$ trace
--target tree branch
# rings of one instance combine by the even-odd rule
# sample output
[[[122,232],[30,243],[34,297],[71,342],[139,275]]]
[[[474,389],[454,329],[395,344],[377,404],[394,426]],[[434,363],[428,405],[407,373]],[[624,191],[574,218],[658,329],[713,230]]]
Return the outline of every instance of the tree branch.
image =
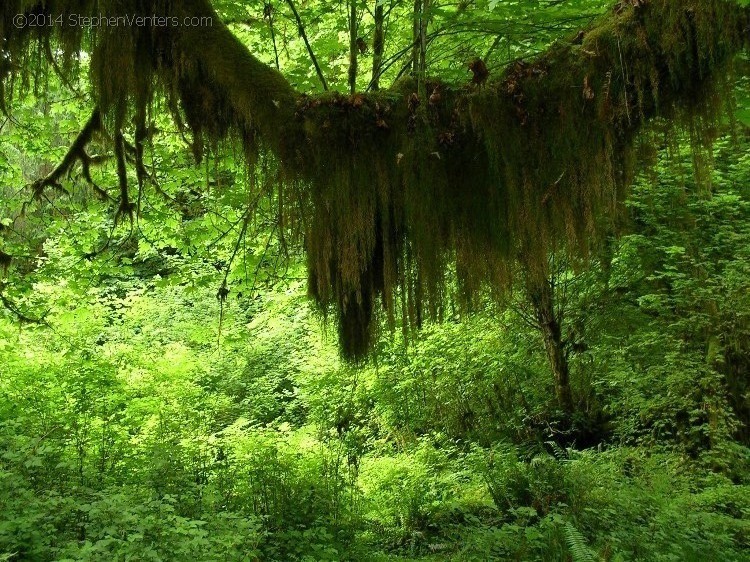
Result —
[[[182,85],[183,96],[189,95],[191,89],[208,89],[230,107],[222,108],[225,113],[230,112],[238,127],[257,129],[267,146],[283,159],[294,159],[294,153],[288,154],[284,142],[287,130],[294,121],[295,106],[298,95],[281,73],[254,57],[245,46],[221,21],[208,0],[187,0],[172,5],[176,18],[205,18],[212,22],[210,26],[200,27],[182,27],[173,31],[174,35],[165,38],[174,50],[191,63],[189,69],[174,68],[175,62],[166,71],[176,73],[176,76],[166,76],[166,80],[174,80]],[[205,109],[201,109],[197,119],[206,120]]]
[[[32,186],[34,197],[39,199],[46,188],[51,187],[59,191],[66,191],[60,183],[61,178],[70,174],[76,162],[81,162],[84,178],[100,197],[110,197],[93,182],[90,173],[90,165],[94,162],[85,149],[92,139],[94,133],[100,131],[102,126],[101,116],[99,110],[95,109],[91,116],[70,147],[60,164],[56,167],[46,176],[34,182]]]
[[[277,70],[280,70],[280,65],[276,38],[274,25],[273,14],[273,7],[269,0],[264,5],[264,17],[267,19],[271,36],[275,60],[275,66]]]
[[[4,286],[0,283],[0,304],[7,310],[22,324],[41,324],[48,325],[44,317],[39,318],[30,316],[22,311],[14,302],[3,293]]]
[[[357,29],[357,13],[355,0],[349,0],[349,61],[348,78],[350,94],[354,94],[356,90],[356,84],[358,60]]]
[[[384,8],[382,0],[375,0],[376,3],[373,16],[375,25],[373,40],[372,75],[369,87],[372,91],[379,91],[379,86],[380,76],[385,43],[384,28],[384,23],[385,19],[384,12]]]
[[[606,219],[616,213],[635,173],[635,138],[648,119],[659,117],[697,132],[695,144],[708,139],[723,110],[717,98],[728,62],[737,51],[748,47],[750,10],[724,0],[654,0],[624,3],[584,31],[583,37],[560,42],[530,61],[518,61],[480,88],[464,84],[451,87],[422,77],[426,17],[429,0],[415,0],[411,67],[417,80],[402,80],[390,89],[356,97],[328,93],[313,97],[300,96],[277,70],[259,61],[220,20],[209,0],[166,2],[170,17],[210,19],[211,26],[184,26],[155,29],[131,28],[129,42],[113,33],[95,32],[93,81],[101,110],[121,124],[124,114],[150,102],[141,92],[144,84],[159,84],[176,116],[191,129],[199,157],[205,138],[214,143],[231,135],[241,141],[252,165],[258,152],[258,140],[278,158],[282,181],[297,193],[287,201],[300,201],[299,215],[306,243],[310,293],[323,309],[336,308],[344,349],[360,357],[372,342],[376,303],[382,298],[390,319],[402,296],[407,318],[421,319],[423,305],[435,315],[445,294],[448,260],[455,261],[460,284],[468,296],[488,286],[499,291],[509,286],[514,266],[523,261],[532,273],[546,263],[550,251],[563,250],[585,259],[592,239],[612,232]],[[61,165],[37,185],[55,185],[76,160],[84,160],[85,129]],[[120,214],[129,210],[121,131],[115,143],[121,193]],[[113,73],[107,63],[115,52],[118,61],[135,60],[131,78]],[[292,0],[288,0],[321,81],[325,83]],[[427,86],[438,95],[426,100],[415,94]]]
[[[120,197],[120,202],[115,217],[115,223],[123,214],[129,217],[132,226],[133,218],[133,206],[130,201],[128,187],[126,162],[125,147],[125,141],[122,132],[118,131],[115,136],[115,155],[117,166],[117,172]]]
[[[298,27],[298,31],[304,42],[307,50],[324,90],[328,91],[328,85],[315,55],[313,51],[298,12],[294,4],[293,0],[286,0],[286,2],[292,11]]]

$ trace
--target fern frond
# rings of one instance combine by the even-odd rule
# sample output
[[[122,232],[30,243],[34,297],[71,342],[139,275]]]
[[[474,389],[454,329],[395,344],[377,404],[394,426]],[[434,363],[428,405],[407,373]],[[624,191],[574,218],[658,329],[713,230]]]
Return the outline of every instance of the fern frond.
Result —
[[[571,553],[573,562],[597,562],[597,556],[588,545],[586,540],[582,533],[572,524],[569,522],[565,522],[565,533],[566,541]]]

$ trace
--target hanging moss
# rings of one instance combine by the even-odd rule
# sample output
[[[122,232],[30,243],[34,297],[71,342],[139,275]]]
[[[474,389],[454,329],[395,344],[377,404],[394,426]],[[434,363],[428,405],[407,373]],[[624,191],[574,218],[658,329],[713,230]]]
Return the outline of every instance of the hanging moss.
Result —
[[[517,263],[528,277],[546,277],[549,252],[566,251],[572,259],[586,259],[593,243],[612,230],[636,169],[639,131],[646,120],[660,115],[671,123],[670,137],[689,130],[696,152],[709,145],[723,110],[719,100],[729,92],[722,77],[731,55],[747,41],[747,16],[725,2],[675,2],[666,0],[628,8],[587,30],[580,45],[561,43],[536,60],[516,63],[500,81],[477,90],[451,91],[443,85],[429,84],[425,91],[441,90],[439,105],[416,98],[416,86],[405,81],[383,96],[305,98],[296,114],[307,145],[294,169],[308,180],[301,187],[312,204],[307,241],[311,293],[324,309],[335,306],[341,327],[341,348],[347,356],[361,357],[371,346],[377,298],[382,298],[387,316],[393,322],[399,302],[407,325],[418,325],[425,316],[438,317],[446,292],[446,270],[454,263],[463,304],[467,306],[480,291],[509,289]]]
[[[711,142],[729,86],[724,78],[733,54],[748,45],[748,10],[724,0],[655,0],[630,4],[622,3],[574,40],[562,41],[534,60],[515,63],[497,82],[453,88],[434,80],[420,88],[408,79],[375,94],[346,96],[334,93],[313,97],[299,96],[279,73],[256,60],[220,21],[207,0],[147,3],[148,13],[213,17],[211,28],[138,28],[96,31],[90,38],[79,30],[59,29],[49,32],[70,55],[83,47],[92,51],[92,87],[110,127],[121,128],[130,115],[142,116],[158,97],[166,99],[178,121],[193,134],[195,156],[229,136],[242,144],[251,165],[262,146],[276,154],[289,197],[279,198],[281,215],[301,223],[308,263],[310,293],[324,312],[334,311],[344,356],[357,361],[366,355],[375,340],[381,314],[394,326],[400,317],[407,329],[441,316],[448,289],[446,271],[455,269],[460,304],[467,308],[486,290],[500,296],[510,287],[519,265],[530,279],[545,276],[549,252],[566,252],[571,259],[585,261],[595,242],[612,231],[636,169],[643,125],[654,117],[669,125],[664,134],[669,141],[687,130],[697,155]],[[9,17],[20,10],[40,9],[36,3],[15,0],[4,6],[0,31],[12,64],[19,65],[39,37],[9,28]],[[145,11],[138,0],[96,2],[45,2],[48,12],[93,10]]]

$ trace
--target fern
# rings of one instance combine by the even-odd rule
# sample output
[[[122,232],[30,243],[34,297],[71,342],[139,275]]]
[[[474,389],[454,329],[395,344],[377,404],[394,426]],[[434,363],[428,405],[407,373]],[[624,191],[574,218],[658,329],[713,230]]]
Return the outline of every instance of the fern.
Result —
[[[597,562],[597,557],[593,551],[588,545],[586,540],[582,533],[573,525],[569,522],[565,522],[565,535],[567,543],[571,553],[573,562]]]

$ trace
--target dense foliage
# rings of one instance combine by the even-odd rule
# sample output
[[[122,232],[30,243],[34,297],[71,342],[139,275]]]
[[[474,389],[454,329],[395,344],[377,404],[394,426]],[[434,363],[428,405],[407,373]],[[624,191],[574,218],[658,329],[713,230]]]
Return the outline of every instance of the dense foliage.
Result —
[[[339,357],[340,318],[328,318],[308,297],[311,246],[297,215],[283,212],[288,180],[276,155],[260,150],[249,167],[245,145],[229,142],[199,147],[203,165],[195,167],[196,145],[169,111],[154,111],[142,152],[126,150],[134,214],[131,222],[116,198],[123,173],[111,137],[93,136],[82,161],[39,191],[39,178],[50,177],[91,115],[85,55],[78,67],[38,74],[27,84],[13,83],[13,102],[0,122],[0,560],[19,561],[572,560],[739,561],[750,557],[750,108],[746,59],[734,60],[735,73],[693,104],[709,103],[708,113],[675,106],[603,160],[627,157],[629,177],[611,203],[621,210],[605,217],[596,237],[581,239],[586,261],[562,247],[543,245],[544,265],[513,260],[500,292],[483,279],[466,286],[486,264],[437,255],[426,262],[441,279],[424,318],[410,291],[430,291],[429,287],[392,288],[401,305],[375,321],[371,360],[355,366]],[[347,45],[353,5],[364,43],[353,87],[372,90],[371,60],[378,8],[387,10],[382,82],[412,71],[412,3],[324,3],[251,4],[222,0],[213,4],[234,33],[261,61],[279,67],[297,90],[347,89],[352,52]],[[469,81],[465,61],[481,55],[493,73],[534,70],[515,60],[542,52],[562,36],[568,38],[606,9],[596,0],[477,2],[425,2],[431,32],[422,64],[447,81]],[[593,176],[602,159],[588,161],[601,130],[566,146],[564,127],[549,142]],[[469,86],[475,113],[493,108],[492,92],[483,83]],[[533,242],[534,218],[518,216],[512,231]],[[421,237],[442,225],[425,205]],[[358,99],[328,92],[325,103],[354,103]],[[23,62],[31,72],[42,62],[31,49]],[[641,2],[622,2],[616,8],[634,15]],[[550,55],[563,75],[567,52]],[[349,190],[368,180],[365,174],[344,184]],[[586,103],[579,83],[569,100]],[[495,139],[522,142],[505,129]],[[549,219],[565,224],[570,209]]]
[[[403,327],[419,327],[425,318],[439,319],[450,283],[445,270],[453,269],[464,309],[488,289],[499,295],[510,289],[518,266],[529,284],[539,285],[548,276],[547,257],[554,252],[585,260],[596,243],[607,235],[633,177],[637,134],[649,120],[660,117],[667,140],[675,143],[676,131],[689,131],[689,144],[696,150],[710,143],[726,107],[728,64],[747,45],[750,10],[731,0],[623,0],[589,24],[579,25],[576,36],[561,36],[537,57],[511,60],[499,77],[490,81],[486,64],[479,56],[467,65],[474,75],[470,84],[449,84],[430,75],[427,32],[438,6],[430,0],[418,0],[413,8],[412,75],[374,93],[357,92],[358,56],[368,49],[358,27],[364,7],[349,0],[349,93],[333,92],[312,96],[298,90],[274,67],[263,63],[223,22],[210,0],[140,2],[136,0],[56,0],[42,3],[20,0],[5,5],[0,17],[3,63],[0,79],[12,107],[18,81],[39,83],[39,66],[44,59],[67,81],[87,65],[92,113],[61,164],[34,185],[39,198],[79,161],[86,172],[92,161],[86,151],[95,133],[111,136],[118,173],[118,218],[130,217],[140,208],[132,193],[128,164],[133,164],[140,199],[149,176],[143,153],[154,130],[154,112],[162,106],[170,110],[175,127],[190,138],[196,160],[215,152],[221,142],[231,142],[253,171],[271,154],[278,173],[273,175],[280,226],[296,225],[285,235],[306,248],[309,292],[324,313],[334,313],[343,354],[360,361],[372,350],[382,315],[392,329],[400,315]],[[328,87],[293,3],[289,3],[322,84]],[[107,25],[80,25],[82,14],[106,17]],[[266,3],[263,12],[272,30],[273,5]],[[385,16],[373,14],[376,30],[385,26]],[[137,21],[170,23],[128,25],[125,13]],[[374,58],[372,78],[379,81],[381,73]],[[385,46],[372,44],[380,60]],[[93,185],[96,195],[112,197]]]

